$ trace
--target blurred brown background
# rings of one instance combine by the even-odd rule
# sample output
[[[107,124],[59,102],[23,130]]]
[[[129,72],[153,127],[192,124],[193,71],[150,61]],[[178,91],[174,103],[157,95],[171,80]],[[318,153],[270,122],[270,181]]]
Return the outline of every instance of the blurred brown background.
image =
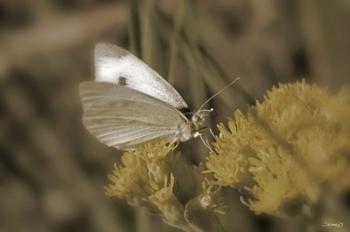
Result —
[[[171,81],[188,102],[194,107],[237,76],[242,77],[237,86],[214,101],[213,105],[216,110],[212,124],[223,121],[238,108],[244,110],[247,105],[262,97],[266,90],[280,82],[290,82],[301,78],[335,89],[350,82],[350,2],[346,0],[215,0],[188,1],[162,0],[158,1],[68,0],[2,0],[0,4],[0,217],[0,232],[33,231],[85,231],[98,232],[127,231],[177,231],[161,222],[156,216],[142,213],[123,202],[104,196],[106,177],[119,157],[118,152],[101,144],[85,130],[81,122],[81,107],[78,92],[79,81],[93,79],[93,46],[100,41],[111,42],[130,49]],[[232,197],[237,206],[236,218],[232,218],[228,227],[245,231],[279,231],[286,229],[282,221],[265,216],[255,216],[239,203],[239,194],[232,192]]]

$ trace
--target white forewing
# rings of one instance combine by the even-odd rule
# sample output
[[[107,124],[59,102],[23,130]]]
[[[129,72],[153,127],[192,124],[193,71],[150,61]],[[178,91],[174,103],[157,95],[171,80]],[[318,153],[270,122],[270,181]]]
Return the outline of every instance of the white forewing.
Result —
[[[109,82],[116,84],[124,85],[129,88],[139,91],[169,104],[174,107],[179,109],[188,107],[186,103],[177,91],[157,73],[146,64],[129,52],[117,46],[110,44],[98,43],[95,48],[95,73],[96,81]]]
[[[165,138],[170,142],[176,140],[180,125],[190,130],[188,120],[177,110],[173,107],[157,99],[137,91],[110,83],[88,81],[80,84],[80,94],[83,105],[83,121],[86,128],[104,144],[115,147],[119,149],[125,149],[156,138]]]

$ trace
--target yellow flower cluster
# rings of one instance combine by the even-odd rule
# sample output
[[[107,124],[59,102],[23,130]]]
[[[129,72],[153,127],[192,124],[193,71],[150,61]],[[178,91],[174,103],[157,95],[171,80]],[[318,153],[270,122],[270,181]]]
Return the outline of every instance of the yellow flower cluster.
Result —
[[[187,228],[186,222],[183,217],[184,211],[183,205],[179,203],[173,192],[175,181],[173,175],[167,171],[168,160],[167,156],[174,149],[174,145],[168,145],[163,141],[155,141],[140,146],[132,150],[125,152],[121,159],[122,165],[116,165],[112,174],[108,176],[110,183],[106,188],[106,194],[112,197],[116,197],[127,200],[130,205],[137,206],[144,206],[156,212],[159,212],[167,223],[177,227]]]
[[[314,202],[318,200],[321,186],[325,185],[336,191],[340,191],[350,186],[350,129],[350,91],[345,89],[336,94],[332,95],[325,89],[302,82],[291,84],[282,84],[268,92],[263,101],[250,108],[245,116],[237,110],[233,119],[228,122],[228,129],[222,123],[218,126],[220,133],[214,145],[215,154],[210,154],[206,162],[206,173],[212,173],[217,184],[221,186],[228,186],[236,188],[249,195],[248,199],[242,201],[257,213],[277,214],[286,206],[293,202],[301,199],[305,202]]]
[[[187,232],[199,232],[206,231],[208,222],[213,226],[218,226],[220,222],[211,220],[211,218],[217,218],[213,215],[220,212],[221,204],[221,199],[216,188],[212,184],[206,183],[200,175],[200,169],[190,166],[174,155],[173,151],[175,146],[162,141],[153,141],[140,146],[123,154],[120,165],[116,165],[112,174],[108,176],[110,183],[106,188],[106,194],[109,196],[127,200],[130,205],[145,207],[151,211],[156,212],[160,215],[167,224]],[[175,183],[178,186],[174,192]],[[202,183],[202,189],[199,188]],[[184,198],[188,200],[184,202]],[[188,189],[189,185],[192,188]]]

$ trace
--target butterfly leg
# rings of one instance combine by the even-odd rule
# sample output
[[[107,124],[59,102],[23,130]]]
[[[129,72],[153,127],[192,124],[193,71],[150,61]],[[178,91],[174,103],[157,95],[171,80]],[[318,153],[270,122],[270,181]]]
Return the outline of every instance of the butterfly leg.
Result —
[[[214,133],[213,132],[213,131],[210,127],[209,130],[214,140],[216,138]]]
[[[214,151],[211,147],[208,141],[204,138],[202,134],[199,134],[199,136],[204,145],[205,145],[210,152],[214,153]]]

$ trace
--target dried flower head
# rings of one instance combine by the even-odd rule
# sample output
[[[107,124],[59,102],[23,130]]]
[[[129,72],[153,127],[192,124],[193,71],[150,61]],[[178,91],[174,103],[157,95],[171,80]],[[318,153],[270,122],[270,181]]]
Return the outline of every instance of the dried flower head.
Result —
[[[350,91],[345,89],[334,95],[330,95],[328,91],[315,85],[309,85],[303,81],[292,84],[282,84],[268,92],[263,101],[250,108],[246,116],[237,110],[233,119],[228,122],[228,129],[221,124],[218,126],[220,133],[214,145],[216,153],[209,156],[206,163],[207,173],[212,173],[218,185],[235,187],[249,194],[248,200],[242,200],[253,210],[257,213],[263,213],[276,214],[292,201],[302,198],[304,202],[314,202],[318,200],[321,185],[327,184],[332,190],[340,191],[350,186],[349,176],[350,172],[350,120]]]
[[[185,218],[192,230],[197,231],[221,231],[221,224],[218,220],[216,216],[218,213],[222,214],[224,213],[223,209],[224,205],[223,203],[223,199],[220,195],[220,189],[212,183],[207,181],[202,181],[202,193],[196,197],[192,199],[186,204],[185,211]]]

